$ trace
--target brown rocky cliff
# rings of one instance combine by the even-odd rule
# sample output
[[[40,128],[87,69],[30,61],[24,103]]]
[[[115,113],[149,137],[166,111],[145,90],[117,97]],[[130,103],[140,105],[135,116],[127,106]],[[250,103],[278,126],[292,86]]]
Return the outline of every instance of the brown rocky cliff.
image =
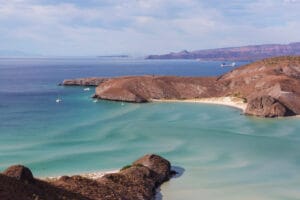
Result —
[[[263,96],[259,96],[251,100],[248,105],[246,111],[247,114],[252,115],[260,116],[265,117],[269,117],[286,116],[290,116],[296,114],[276,99],[270,96],[265,95]]]

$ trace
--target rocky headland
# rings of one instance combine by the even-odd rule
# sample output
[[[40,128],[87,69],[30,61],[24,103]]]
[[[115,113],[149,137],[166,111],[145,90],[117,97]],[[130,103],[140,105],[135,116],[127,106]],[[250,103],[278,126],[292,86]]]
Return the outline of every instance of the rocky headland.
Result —
[[[75,176],[63,176],[57,179],[42,180],[35,178],[27,167],[19,165],[11,166],[2,173],[0,173],[0,200],[48,200],[110,200],[150,200],[155,197],[157,188],[163,183],[171,178],[176,172],[171,171],[171,166],[169,161],[157,155],[150,154],[142,157],[130,165],[123,167],[118,173],[110,173],[96,179],[87,178],[79,175]]]
[[[238,47],[234,47],[213,49],[204,50],[188,51],[186,50],[179,52],[174,53],[174,52],[162,55],[150,55],[145,58],[148,59],[197,59],[205,61],[254,61],[266,58],[281,56],[296,55],[300,55],[300,42],[296,43],[284,44],[274,44],[254,45]]]
[[[233,97],[242,100],[246,105],[244,110],[245,114],[263,117],[276,117],[300,115],[300,56],[286,56],[284,57],[279,57],[264,59],[235,69],[230,72],[218,77],[188,77],[166,76],[132,76],[111,78],[101,82],[96,88],[95,98],[107,100],[133,102],[137,103],[168,100],[197,100],[213,98]],[[84,79],[80,79],[84,83]]]

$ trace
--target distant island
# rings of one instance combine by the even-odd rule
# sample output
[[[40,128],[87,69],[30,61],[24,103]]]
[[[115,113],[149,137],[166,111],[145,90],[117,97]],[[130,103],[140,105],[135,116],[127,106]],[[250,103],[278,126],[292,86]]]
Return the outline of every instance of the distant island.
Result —
[[[213,49],[202,50],[190,51],[185,50],[180,52],[174,53],[174,52],[162,55],[150,55],[145,58],[148,59],[196,59],[204,61],[254,61],[272,57],[284,56],[293,55],[300,55],[300,41],[295,43],[285,44],[271,44],[257,45],[253,45],[238,47],[221,48]]]
[[[273,117],[292,116],[300,114],[300,56],[285,56],[265,59],[243,66],[221,76],[217,77],[189,77],[167,76],[133,76],[110,78],[86,78],[70,80],[65,80],[61,85],[66,85],[97,86],[94,97],[99,99],[140,103],[158,101],[172,101],[210,103],[220,104],[232,106],[242,109],[245,114],[263,117]]]
[[[130,56],[128,55],[101,55],[96,57],[100,58],[127,58]]]

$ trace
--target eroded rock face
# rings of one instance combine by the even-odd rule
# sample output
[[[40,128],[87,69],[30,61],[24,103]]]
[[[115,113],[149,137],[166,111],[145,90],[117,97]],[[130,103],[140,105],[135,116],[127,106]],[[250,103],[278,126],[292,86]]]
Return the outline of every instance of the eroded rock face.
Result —
[[[277,117],[290,116],[295,114],[284,105],[276,99],[270,96],[259,96],[261,97],[257,97],[249,101],[245,113],[249,115],[252,115],[264,117]]]
[[[157,155],[151,154],[142,157],[129,166],[121,170],[120,172],[108,174],[96,180],[85,178],[81,176],[71,176],[73,177],[64,176],[59,179],[48,182],[34,179],[30,170],[23,166],[13,166],[9,168],[2,174],[0,174],[0,199],[11,199],[34,200],[38,199],[53,200],[63,200],[67,199],[78,200],[152,200],[155,196],[157,187],[169,179],[172,174],[170,162]]]
[[[5,175],[16,179],[19,180],[31,183],[35,182],[34,181],[34,179],[32,173],[29,168],[26,167],[21,165],[14,165],[5,170],[3,173]]]

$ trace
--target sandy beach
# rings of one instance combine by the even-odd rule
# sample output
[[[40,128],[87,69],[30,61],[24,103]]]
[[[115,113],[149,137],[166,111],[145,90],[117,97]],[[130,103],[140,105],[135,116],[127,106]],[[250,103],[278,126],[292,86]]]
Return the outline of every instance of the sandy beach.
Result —
[[[176,102],[193,103],[201,103],[212,104],[228,106],[236,108],[242,110],[244,113],[247,105],[248,104],[244,102],[244,99],[236,97],[214,97],[212,98],[205,98],[191,99],[179,100],[167,99],[163,99],[157,100],[159,99],[153,99],[150,101],[155,102]]]

